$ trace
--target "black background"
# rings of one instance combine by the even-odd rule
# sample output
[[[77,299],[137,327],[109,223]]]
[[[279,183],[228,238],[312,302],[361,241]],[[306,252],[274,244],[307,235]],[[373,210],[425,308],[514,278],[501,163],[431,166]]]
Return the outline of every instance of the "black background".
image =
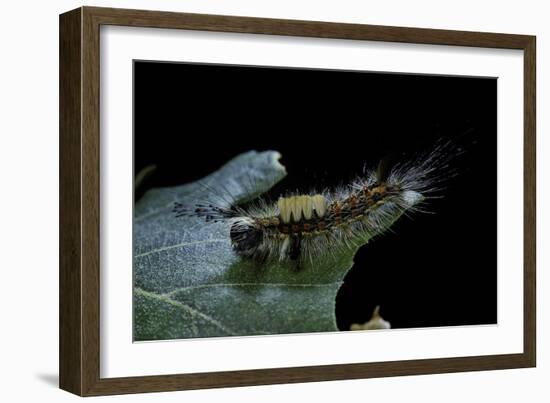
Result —
[[[337,298],[336,311],[339,329],[348,330],[351,323],[367,322],[375,305],[381,305],[381,315],[397,328],[484,324],[497,323],[496,221],[496,79],[273,68],[145,62],[134,62],[134,130],[135,172],[150,164],[157,164],[157,170],[140,192],[152,187],[178,185],[198,179],[217,169],[228,160],[243,151],[272,149],[280,152],[289,175],[270,192],[275,196],[289,190],[319,188],[341,184],[361,173],[364,165],[375,166],[382,157],[407,155],[430,148],[439,139],[448,139],[465,151],[451,162],[458,175],[445,183],[439,199],[429,200],[429,214],[416,214],[411,218],[402,218],[388,232],[361,248]]]

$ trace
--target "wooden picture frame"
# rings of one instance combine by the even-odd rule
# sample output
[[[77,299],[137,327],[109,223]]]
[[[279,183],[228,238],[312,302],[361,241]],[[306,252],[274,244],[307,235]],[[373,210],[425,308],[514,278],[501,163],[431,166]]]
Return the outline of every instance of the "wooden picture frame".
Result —
[[[87,7],[82,7],[60,15],[60,336],[60,388],[78,395],[87,396],[270,384],[334,380],[532,367],[536,364],[535,255],[535,88],[535,36],[366,25],[240,17]],[[280,368],[117,378],[100,378],[99,258],[100,230],[99,113],[100,29],[101,25],[112,25],[275,35],[327,38],[524,50],[524,245],[523,292],[524,300],[523,353],[351,364]]]

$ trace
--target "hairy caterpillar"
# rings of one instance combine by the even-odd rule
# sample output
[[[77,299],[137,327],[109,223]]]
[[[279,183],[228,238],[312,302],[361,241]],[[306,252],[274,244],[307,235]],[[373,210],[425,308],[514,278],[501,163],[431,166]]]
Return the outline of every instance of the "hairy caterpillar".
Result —
[[[366,170],[363,175],[347,186],[306,194],[296,194],[281,196],[274,204],[260,198],[246,207],[235,205],[230,201],[208,201],[191,206],[185,206],[176,202],[174,208],[175,217],[190,216],[202,217],[206,222],[227,222],[231,225],[228,233],[234,250],[239,256],[261,262],[268,260],[293,261],[299,263],[305,259],[313,260],[317,256],[327,252],[334,252],[339,248],[350,248],[359,246],[388,229],[402,214],[419,210],[419,205],[437,190],[439,183],[450,174],[448,163],[453,150],[449,143],[436,145],[433,150],[407,162],[388,168],[381,162],[376,170]]]

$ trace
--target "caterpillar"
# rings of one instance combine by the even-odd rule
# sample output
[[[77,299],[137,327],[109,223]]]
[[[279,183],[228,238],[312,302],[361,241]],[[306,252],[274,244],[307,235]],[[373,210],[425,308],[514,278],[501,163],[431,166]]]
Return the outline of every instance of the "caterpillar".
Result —
[[[189,216],[201,217],[207,222],[228,222],[230,240],[234,251],[243,258],[263,262],[270,260],[302,262],[305,258],[311,261],[317,256],[331,251],[334,255],[339,248],[353,248],[363,245],[370,239],[386,231],[401,215],[421,210],[420,206],[438,190],[441,182],[451,174],[448,163],[453,155],[453,149],[448,142],[436,145],[432,150],[406,162],[397,164],[389,169],[383,161],[379,163],[377,169],[368,169],[349,185],[319,192],[299,193],[281,196],[276,202],[272,203],[261,197],[245,207],[226,202],[209,201],[191,206],[186,206],[176,202],[173,211],[176,217]]]

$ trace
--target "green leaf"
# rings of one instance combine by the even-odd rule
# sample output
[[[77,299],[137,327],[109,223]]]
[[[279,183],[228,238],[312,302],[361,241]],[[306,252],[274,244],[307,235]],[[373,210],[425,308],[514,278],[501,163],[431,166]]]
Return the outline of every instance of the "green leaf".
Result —
[[[239,257],[232,250],[227,223],[206,223],[199,217],[176,218],[172,210],[175,201],[188,205],[226,195],[240,203],[253,199],[267,191],[287,174],[278,161],[280,155],[275,151],[259,152],[251,151],[235,158],[214,173],[197,182],[177,187],[153,189],[147,192],[135,206],[134,227],[134,337],[136,341],[203,337],[293,333],[304,332],[337,331],[335,312],[335,297],[346,273],[351,267],[357,247],[335,255],[330,251],[297,269],[293,265],[280,263],[259,264]]]

